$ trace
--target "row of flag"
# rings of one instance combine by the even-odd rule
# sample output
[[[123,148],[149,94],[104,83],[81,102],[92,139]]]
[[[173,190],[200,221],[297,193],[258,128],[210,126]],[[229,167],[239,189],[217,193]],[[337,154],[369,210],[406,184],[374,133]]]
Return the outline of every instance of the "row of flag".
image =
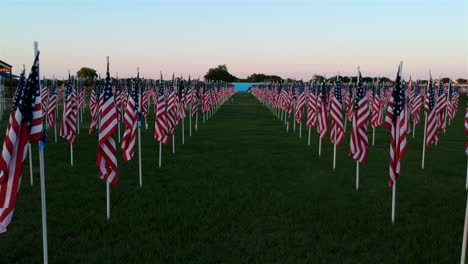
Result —
[[[219,108],[235,91],[230,83],[174,78],[168,81],[162,79],[162,74],[160,80],[145,80],[138,77],[127,80],[111,80],[108,59],[105,79],[95,81],[88,103],[91,119],[89,134],[97,131],[98,135],[96,165],[99,177],[106,182],[107,198],[107,215],[109,219],[109,185],[118,183],[117,145],[118,139],[124,161],[133,159],[137,137],[139,148],[140,186],[141,186],[141,159],[140,132],[142,118],[146,120],[150,112],[150,107],[154,106],[155,121],[154,130],[154,139],[160,143],[159,153],[161,167],[161,144],[168,144],[172,135],[173,153],[175,153],[174,145],[176,128],[188,118],[190,122],[190,136],[192,129],[192,118],[196,117],[195,132],[198,126],[198,111],[201,110],[204,122],[213,116]],[[39,142],[42,209],[43,215],[44,262],[47,262],[47,249],[45,209],[45,195],[43,151],[46,136],[46,129],[54,127],[55,135],[57,130],[59,102],[63,102],[63,110],[60,127],[60,136],[70,143],[71,163],[73,167],[73,146],[80,130],[79,126],[86,107],[86,90],[82,81],[69,75],[66,87],[57,88],[56,79],[48,83],[40,80],[39,65],[39,51],[37,50],[31,70],[27,78],[25,70],[21,73],[18,86],[13,99],[13,106],[10,114],[0,160],[0,234],[7,231],[12,219],[26,156],[31,154],[30,144]],[[120,139],[120,122],[124,125],[123,137]],[[115,134],[118,130],[119,135],[117,140]],[[182,128],[182,138],[185,132]],[[42,127],[45,120],[45,129]]]
[[[299,125],[299,135],[301,138],[302,126],[303,121],[310,132],[308,142],[310,146],[310,136],[311,128],[315,125],[319,139],[319,157],[321,153],[321,142],[329,136],[331,142],[334,146],[333,169],[336,165],[336,150],[343,142],[347,121],[351,122],[351,130],[349,150],[349,156],[356,161],[356,191],[359,187],[359,165],[365,163],[369,150],[368,125],[373,129],[372,145],[374,141],[375,129],[383,124],[390,132],[389,187],[395,191],[396,180],[401,172],[400,164],[407,147],[407,136],[412,130],[414,138],[415,127],[420,123],[421,110],[424,106],[425,123],[423,159],[422,168],[424,168],[424,162],[425,148],[438,143],[438,133],[444,132],[457,113],[459,101],[459,87],[454,87],[451,82],[445,85],[440,81],[436,84],[432,77],[425,83],[403,79],[401,63],[394,83],[385,83],[375,80],[371,83],[364,83],[359,67],[357,81],[344,84],[338,75],[336,82],[317,81],[305,82],[299,81],[259,85],[252,88],[251,92],[279,118],[286,126],[289,131],[289,121],[292,117],[293,126]],[[466,119],[465,131],[468,136],[468,113]],[[394,220],[394,205],[392,211],[392,223]],[[468,155],[468,140],[466,150]]]

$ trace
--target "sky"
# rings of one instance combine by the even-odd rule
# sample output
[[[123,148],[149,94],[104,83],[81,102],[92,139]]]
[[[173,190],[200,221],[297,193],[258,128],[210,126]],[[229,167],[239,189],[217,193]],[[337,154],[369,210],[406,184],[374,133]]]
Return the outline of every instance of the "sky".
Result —
[[[14,73],[18,73],[24,63],[28,68],[33,61],[33,42],[38,40],[41,53],[41,74],[50,77],[62,78],[84,66],[93,68],[104,76],[106,63],[106,56],[110,56],[110,67],[112,74],[121,77],[135,76],[139,67],[141,77],[158,79],[160,71],[168,77],[174,73],[185,77],[202,78],[209,68],[225,63],[233,75],[244,78],[253,73],[277,74],[282,77],[309,79],[313,74],[329,75],[355,75],[359,65],[364,76],[382,76],[395,77],[398,65],[402,60],[405,77],[427,78],[430,70],[435,77],[468,78],[468,0],[323,0],[319,1],[253,0],[89,0],[2,0],[0,12],[2,24],[0,36],[0,59],[14,66]]]

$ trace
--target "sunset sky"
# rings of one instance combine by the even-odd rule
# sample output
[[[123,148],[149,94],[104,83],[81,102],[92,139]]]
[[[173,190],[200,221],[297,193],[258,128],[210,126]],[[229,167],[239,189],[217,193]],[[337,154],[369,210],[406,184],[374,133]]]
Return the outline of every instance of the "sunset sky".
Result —
[[[92,67],[102,74],[105,69],[105,57],[110,55],[111,71],[123,77],[135,75],[137,66],[144,77],[159,77],[160,70],[169,77],[174,71],[177,75],[202,77],[210,67],[225,63],[230,72],[237,77],[245,77],[252,73],[276,74],[283,77],[300,78],[309,78],[314,74],[354,74],[359,64],[364,76],[373,75],[394,76],[399,62],[403,60],[405,77],[411,75],[415,78],[426,78],[430,69],[436,77],[445,76],[453,78],[468,77],[468,5],[466,0],[349,0],[296,1],[262,0],[163,0],[159,1],[141,0],[103,0],[99,1],[87,0],[3,0],[1,14],[3,26],[0,37],[0,59],[13,65],[16,75],[23,64],[30,65],[33,59],[33,41],[38,40],[41,53],[41,73],[49,77],[54,74],[60,78],[66,76],[68,69],[75,73],[82,66]]]

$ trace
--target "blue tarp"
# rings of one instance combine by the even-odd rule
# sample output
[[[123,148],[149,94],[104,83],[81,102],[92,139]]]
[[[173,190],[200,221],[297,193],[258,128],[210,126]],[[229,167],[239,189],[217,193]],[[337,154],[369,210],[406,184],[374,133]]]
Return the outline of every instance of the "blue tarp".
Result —
[[[6,72],[0,72],[0,76],[4,78],[10,78],[10,74]],[[13,74],[11,74],[11,78],[15,78],[16,79],[20,77]]]
[[[235,86],[235,90],[238,91],[246,91],[254,85],[259,84],[265,84],[263,83],[244,83],[234,82],[233,85]]]

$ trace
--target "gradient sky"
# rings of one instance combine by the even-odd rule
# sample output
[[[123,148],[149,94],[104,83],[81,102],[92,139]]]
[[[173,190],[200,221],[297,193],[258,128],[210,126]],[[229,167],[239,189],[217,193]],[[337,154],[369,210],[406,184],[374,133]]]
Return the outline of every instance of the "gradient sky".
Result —
[[[41,73],[49,77],[54,74],[60,78],[67,75],[67,69],[74,73],[82,66],[92,67],[102,74],[105,69],[105,57],[110,55],[111,71],[123,77],[135,75],[137,66],[144,77],[159,77],[159,70],[169,77],[174,71],[177,75],[202,77],[210,67],[226,63],[230,72],[239,77],[245,77],[252,72],[271,74],[294,78],[309,78],[314,74],[354,74],[359,64],[364,75],[394,76],[400,59],[404,62],[405,76],[411,75],[415,78],[426,78],[430,69],[435,76],[468,77],[468,0],[349,0],[293,1],[267,0],[155,0],[2,0],[1,7],[0,59],[14,65],[14,73],[18,73],[22,64],[31,65],[33,58],[33,41],[38,40],[41,53]]]

